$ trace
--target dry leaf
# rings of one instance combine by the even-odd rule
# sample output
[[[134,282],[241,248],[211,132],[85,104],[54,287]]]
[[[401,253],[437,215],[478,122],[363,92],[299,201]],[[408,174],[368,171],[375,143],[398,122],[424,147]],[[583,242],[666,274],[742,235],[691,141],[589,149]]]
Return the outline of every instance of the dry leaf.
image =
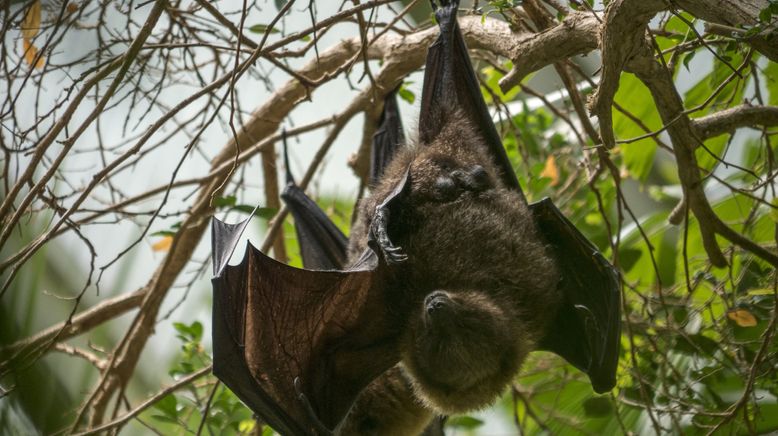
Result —
[[[36,36],[40,28],[41,16],[41,10],[40,1],[36,1],[31,5],[24,18],[21,25],[22,35],[25,40],[30,41]]]
[[[738,326],[743,327],[752,327],[757,325],[757,320],[754,315],[747,310],[743,309],[734,309],[729,311],[728,311],[727,315],[729,319],[735,322]]]
[[[546,177],[551,179],[550,186],[556,186],[559,182],[559,172],[556,164],[554,155],[549,155],[545,163],[544,169],[540,174],[541,177]]]
[[[32,42],[33,38],[37,35],[40,29],[41,13],[40,1],[35,1],[30,7],[27,12],[21,25],[23,40],[23,55],[26,62],[30,65],[38,69],[42,68],[44,64],[44,57],[42,56],[35,62],[38,51],[37,47]]]
[[[173,237],[171,236],[165,236],[157,242],[152,245],[152,250],[156,252],[163,251],[168,251],[172,245]]]
[[[23,42],[24,57],[26,62],[32,66],[34,61],[35,63],[35,59],[38,54],[38,49],[26,39],[24,39]],[[35,68],[40,69],[44,66],[44,56],[40,56],[40,57],[35,65]]]

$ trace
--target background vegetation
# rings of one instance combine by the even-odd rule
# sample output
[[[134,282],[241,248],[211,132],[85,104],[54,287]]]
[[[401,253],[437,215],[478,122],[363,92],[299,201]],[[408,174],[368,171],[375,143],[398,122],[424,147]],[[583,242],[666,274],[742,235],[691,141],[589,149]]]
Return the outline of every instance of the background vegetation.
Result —
[[[298,179],[346,231],[355,199],[363,195],[369,143],[384,94],[409,75],[402,92],[406,126],[412,126],[426,48],[436,35],[427,1],[354,1],[326,6],[309,1],[2,1],[2,50],[0,54],[1,188],[0,223],[0,428],[12,434],[49,433],[272,434],[211,374],[208,221],[211,215],[237,221],[257,203],[263,206],[252,237],[279,259],[299,265],[294,233],[278,198],[279,162],[274,149],[282,124],[290,134]],[[613,0],[606,2],[543,0],[494,0],[464,4],[461,22],[487,100],[492,106],[510,157],[530,201],[549,196],[623,273],[623,336],[617,388],[609,395],[594,395],[585,377],[553,354],[535,353],[506,395],[489,411],[448,419],[451,434],[654,434],[757,434],[778,430],[778,342],[775,338],[778,303],[775,182],[778,139],[778,1]],[[321,170],[327,162],[354,170],[338,179]],[[344,104],[322,97],[339,82]],[[331,151],[335,143],[346,143],[351,157]]]

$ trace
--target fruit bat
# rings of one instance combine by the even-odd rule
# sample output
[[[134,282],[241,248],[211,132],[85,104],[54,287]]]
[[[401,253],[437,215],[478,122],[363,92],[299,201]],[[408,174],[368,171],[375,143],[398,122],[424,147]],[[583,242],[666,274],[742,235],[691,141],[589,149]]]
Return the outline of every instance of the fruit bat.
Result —
[[[372,195],[361,202],[346,258],[298,269],[276,262],[248,244],[240,265],[227,264],[248,221],[232,225],[213,219],[212,232],[214,271],[213,341],[215,374],[262,419],[282,434],[325,434],[340,428],[361,392],[399,369],[423,404],[440,412],[454,412],[483,406],[495,398],[515,374],[525,355],[534,348],[555,352],[588,375],[597,393],[613,388],[619,352],[619,277],[615,270],[547,198],[528,206],[483,100],[456,21],[457,1],[450,1],[435,11],[441,34],[429,50],[424,80],[417,146],[398,151],[376,179]]]

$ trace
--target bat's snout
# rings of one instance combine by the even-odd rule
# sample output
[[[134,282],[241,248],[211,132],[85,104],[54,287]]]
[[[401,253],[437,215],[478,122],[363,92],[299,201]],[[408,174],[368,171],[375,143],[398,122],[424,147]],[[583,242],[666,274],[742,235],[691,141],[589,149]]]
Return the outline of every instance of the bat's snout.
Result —
[[[453,302],[446,292],[440,291],[434,291],[425,297],[424,305],[427,315],[432,316],[438,314],[448,308],[450,308]]]

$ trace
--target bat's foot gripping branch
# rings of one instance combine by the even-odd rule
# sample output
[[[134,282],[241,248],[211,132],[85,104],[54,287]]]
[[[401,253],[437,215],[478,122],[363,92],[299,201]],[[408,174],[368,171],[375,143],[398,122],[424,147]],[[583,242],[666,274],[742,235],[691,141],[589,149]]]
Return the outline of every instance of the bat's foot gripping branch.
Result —
[[[453,27],[456,20],[457,12],[459,5],[459,0],[431,0],[432,8],[435,14],[436,19],[440,26],[441,31],[450,31]]]

